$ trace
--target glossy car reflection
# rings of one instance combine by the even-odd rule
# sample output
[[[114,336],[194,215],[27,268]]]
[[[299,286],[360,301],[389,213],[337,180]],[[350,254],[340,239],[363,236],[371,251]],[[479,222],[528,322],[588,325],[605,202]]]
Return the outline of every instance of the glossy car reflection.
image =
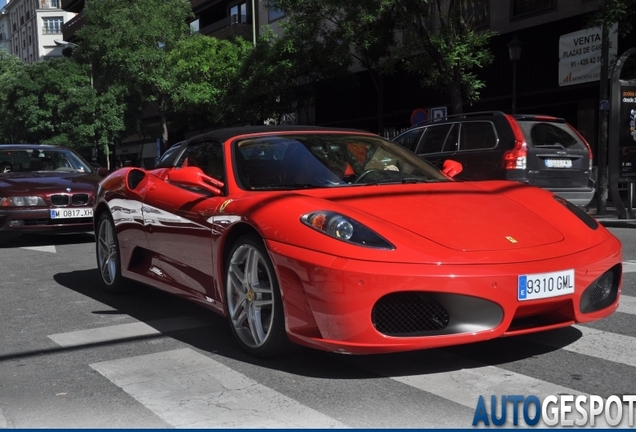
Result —
[[[448,160],[442,173],[412,153],[373,134],[358,131],[299,126],[295,127],[251,127],[220,130],[190,139],[164,158],[156,169],[122,168],[100,182],[94,215],[97,261],[103,287],[110,292],[122,291],[130,278],[189,299],[227,317],[239,345],[252,355],[269,356],[284,353],[297,344],[342,353],[379,353],[447,346],[552,329],[606,317],[616,309],[621,289],[621,245],[617,239],[579,208],[545,190],[510,181],[458,182],[449,178],[462,167]]]
[[[86,161],[70,149],[56,146],[16,144],[0,144],[0,243],[6,243],[11,235],[18,235],[22,233],[60,233],[93,231],[92,219],[95,189],[101,178]]]

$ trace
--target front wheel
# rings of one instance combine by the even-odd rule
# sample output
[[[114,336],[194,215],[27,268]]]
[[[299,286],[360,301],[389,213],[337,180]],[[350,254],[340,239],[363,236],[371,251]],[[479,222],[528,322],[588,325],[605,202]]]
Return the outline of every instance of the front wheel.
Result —
[[[284,312],[278,282],[273,266],[261,239],[254,235],[245,235],[240,237],[231,249],[230,258],[226,267],[226,300],[228,316],[231,328],[242,349],[254,356],[261,357],[272,357],[284,354],[292,350],[294,346],[288,339],[285,329]]]
[[[116,234],[114,223],[111,217],[108,213],[102,213],[99,218],[96,234],[96,253],[98,269],[103,290],[109,293],[121,293],[125,291],[126,284],[121,274],[121,264],[118,240]]]

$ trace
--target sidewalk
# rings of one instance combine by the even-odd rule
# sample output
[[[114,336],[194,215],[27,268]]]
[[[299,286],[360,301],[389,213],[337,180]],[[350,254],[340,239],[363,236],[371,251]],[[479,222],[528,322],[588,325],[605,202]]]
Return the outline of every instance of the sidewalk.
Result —
[[[628,219],[618,219],[618,213],[614,205],[610,201],[606,205],[606,211],[602,214],[597,214],[597,207],[596,198],[587,206],[587,213],[597,219],[600,223],[606,227],[636,228],[636,210],[632,209],[631,216],[629,212],[627,212]]]

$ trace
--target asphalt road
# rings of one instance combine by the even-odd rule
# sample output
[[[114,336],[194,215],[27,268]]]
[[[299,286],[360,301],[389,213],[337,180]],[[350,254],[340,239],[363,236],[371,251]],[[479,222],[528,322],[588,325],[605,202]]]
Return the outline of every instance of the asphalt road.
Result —
[[[346,356],[304,349],[289,358],[265,361],[252,359],[238,350],[225,320],[206,310],[157,291],[140,286],[129,296],[109,296],[98,290],[93,234],[66,236],[22,237],[0,251],[0,428],[171,428],[175,427],[238,428],[266,427],[283,428],[457,428],[472,427],[479,396],[518,395],[584,394],[601,396],[636,395],[636,229],[610,228],[624,242],[624,270],[623,299],[618,313],[596,323],[528,336],[502,339],[447,349],[378,356]]]

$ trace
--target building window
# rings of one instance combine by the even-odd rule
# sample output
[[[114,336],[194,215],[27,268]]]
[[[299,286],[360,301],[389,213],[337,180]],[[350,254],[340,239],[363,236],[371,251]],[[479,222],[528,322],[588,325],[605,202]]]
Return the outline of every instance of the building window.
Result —
[[[557,0],[513,0],[511,3],[511,17],[514,18],[524,17],[525,16],[544,12],[556,9],[557,5]]]
[[[271,22],[279,19],[285,16],[285,14],[283,10],[277,9],[275,5],[275,1],[270,1],[269,3],[270,7],[268,10],[268,21]]]
[[[43,34],[51,34],[62,33],[63,19],[62,17],[50,17],[48,18],[43,18]]]
[[[247,23],[247,3],[244,2],[230,7],[230,12],[231,24],[242,23]]]

